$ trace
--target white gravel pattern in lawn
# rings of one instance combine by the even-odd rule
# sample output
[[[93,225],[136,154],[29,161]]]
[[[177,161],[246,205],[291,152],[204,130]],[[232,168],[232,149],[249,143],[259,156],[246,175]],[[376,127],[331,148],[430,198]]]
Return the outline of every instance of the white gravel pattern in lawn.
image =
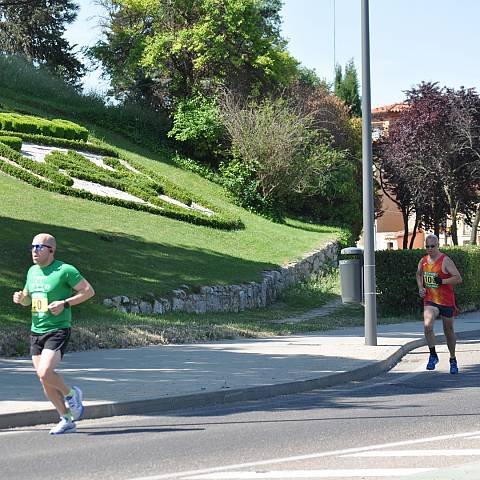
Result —
[[[114,188],[105,186],[100,184],[88,181],[77,179],[73,177],[72,178],[74,182],[72,186],[74,188],[88,191],[95,194],[106,197],[112,197],[130,201],[138,203],[146,204],[146,202],[140,198],[119,190]]]
[[[114,188],[106,186],[93,182],[72,178],[74,182],[72,186],[73,188],[87,191],[101,196],[108,197],[117,198],[143,204],[148,204],[140,198]],[[67,153],[67,149],[55,147],[37,145],[23,142],[21,152],[24,156],[44,164],[46,155],[54,151],[59,151],[63,153]],[[159,198],[169,203],[179,206],[188,210],[195,210],[210,216],[214,215],[213,211],[198,204],[192,202],[191,207],[179,201],[165,195],[159,195]],[[78,152],[96,165],[111,171],[115,171],[115,169],[103,163],[103,156],[79,151]],[[120,160],[121,164],[137,174],[142,173],[130,165],[124,160]]]

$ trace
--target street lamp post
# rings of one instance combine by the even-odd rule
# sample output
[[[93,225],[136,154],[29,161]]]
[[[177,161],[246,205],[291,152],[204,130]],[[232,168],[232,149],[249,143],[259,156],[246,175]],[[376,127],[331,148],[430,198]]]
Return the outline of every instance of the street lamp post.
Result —
[[[365,332],[365,345],[377,346],[376,283],[375,278],[374,221],[373,180],[372,146],[371,131],[371,107],[370,84],[370,53],[369,30],[369,0],[362,0],[361,20],[362,24],[362,147],[363,159],[362,163],[363,177],[362,183],[363,187],[363,225],[364,247],[364,282],[365,308],[364,312]]]

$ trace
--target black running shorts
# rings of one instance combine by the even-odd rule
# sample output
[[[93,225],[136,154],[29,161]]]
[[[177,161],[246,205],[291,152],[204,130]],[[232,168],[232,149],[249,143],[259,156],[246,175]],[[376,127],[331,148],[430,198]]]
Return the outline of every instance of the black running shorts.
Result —
[[[40,334],[38,333],[31,332],[30,339],[30,352],[32,356],[40,355],[44,349],[47,349],[61,352],[61,356],[63,357],[67,345],[70,338],[71,331],[70,327],[65,329],[61,329],[50,332]]]
[[[424,306],[431,306],[436,307],[439,311],[440,316],[447,318],[451,318],[454,316],[455,308],[456,307],[450,306],[440,305],[435,303],[431,301],[426,301]]]

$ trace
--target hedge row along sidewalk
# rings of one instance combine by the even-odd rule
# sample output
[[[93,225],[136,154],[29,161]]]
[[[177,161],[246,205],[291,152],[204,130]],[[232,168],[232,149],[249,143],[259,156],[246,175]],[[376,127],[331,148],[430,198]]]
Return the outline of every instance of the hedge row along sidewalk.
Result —
[[[219,208],[213,206],[205,200],[188,192],[153,170],[131,160],[123,159],[115,150],[99,145],[73,140],[55,138],[42,135],[5,131],[0,130],[0,157],[0,169],[6,173],[40,188],[64,194],[83,198],[132,209],[145,211],[194,224],[229,230],[245,228],[240,219]],[[41,145],[54,146],[79,150],[107,156],[103,160],[108,169],[97,166],[75,151],[71,151],[66,154],[57,151],[46,156],[44,164],[29,159],[13,149],[18,143],[16,139],[7,140],[4,144],[1,140],[3,133]],[[133,195],[141,199],[144,203],[118,198],[101,196],[86,190],[72,188],[73,182],[72,177],[101,184]],[[164,195],[185,205],[177,205],[159,195]]]
[[[417,250],[385,250],[376,252],[377,301],[380,309],[384,312],[401,314],[415,313],[419,311],[421,303],[415,276],[419,261],[425,254],[425,250],[415,249]],[[477,309],[480,305],[480,246],[469,246],[467,247],[441,247],[442,252],[451,257],[462,275],[463,283],[455,287],[455,295],[458,307],[463,311]]]

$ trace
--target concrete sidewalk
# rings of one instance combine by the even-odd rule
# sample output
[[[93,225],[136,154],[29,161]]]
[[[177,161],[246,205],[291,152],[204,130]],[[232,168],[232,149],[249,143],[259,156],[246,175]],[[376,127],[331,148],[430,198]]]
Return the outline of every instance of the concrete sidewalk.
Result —
[[[228,341],[183,345],[153,346],[144,348],[105,350],[68,353],[61,365],[61,371],[69,385],[78,385],[84,391],[85,419],[128,414],[141,414],[264,398],[285,394],[295,393],[372,377],[391,368],[409,351],[425,345],[422,321],[378,326],[378,346],[365,346],[363,328],[344,329],[308,335],[279,337],[254,340]],[[59,417],[45,397],[28,358],[0,358],[0,429],[56,422]],[[472,339],[480,337],[480,312],[464,314],[457,318],[455,327],[458,339]],[[443,342],[440,320],[435,327],[439,342]]]

